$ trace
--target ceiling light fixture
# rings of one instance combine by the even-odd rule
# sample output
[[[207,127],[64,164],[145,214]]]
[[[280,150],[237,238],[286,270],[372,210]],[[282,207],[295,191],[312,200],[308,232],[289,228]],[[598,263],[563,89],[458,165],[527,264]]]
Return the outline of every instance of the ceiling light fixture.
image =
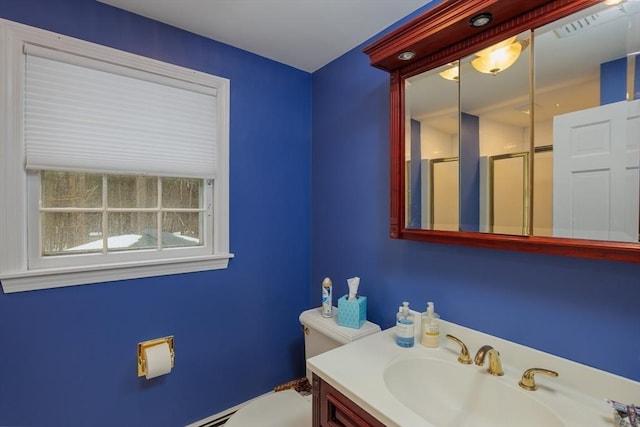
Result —
[[[440,76],[448,80],[457,81],[459,81],[459,66],[456,64],[449,64],[450,66],[451,67],[439,73]]]
[[[490,13],[481,13],[471,18],[469,22],[471,26],[477,28],[482,27],[490,23],[492,19],[492,14]]]
[[[476,53],[476,58],[471,61],[472,65],[478,72],[495,75],[499,72],[503,71],[513,65],[519,57],[521,53],[529,44],[528,40],[517,41],[515,36],[510,38],[480,51]]]
[[[412,51],[404,51],[398,55],[398,59],[402,60],[403,61],[408,61],[412,59],[416,56],[416,53]]]

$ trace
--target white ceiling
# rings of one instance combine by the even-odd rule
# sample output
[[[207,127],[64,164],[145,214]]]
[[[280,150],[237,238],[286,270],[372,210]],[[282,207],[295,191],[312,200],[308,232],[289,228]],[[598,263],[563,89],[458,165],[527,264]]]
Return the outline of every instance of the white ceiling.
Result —
[[[277,61],[308,72],[313,72],[362,43],[431,0],[179,0],[97,0],[104,3],[171,25]]]

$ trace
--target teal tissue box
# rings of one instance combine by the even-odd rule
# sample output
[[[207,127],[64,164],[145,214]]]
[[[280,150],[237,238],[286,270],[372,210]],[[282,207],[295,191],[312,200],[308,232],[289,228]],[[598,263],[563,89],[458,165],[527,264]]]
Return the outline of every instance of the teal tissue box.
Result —
[[[367,298],[363,296],[359,296],[354,300],[351,301],[347,300],[347,294],[338,300],[338,316],[337,321],[338,325],[358,329],[366,322],[366,318]]]

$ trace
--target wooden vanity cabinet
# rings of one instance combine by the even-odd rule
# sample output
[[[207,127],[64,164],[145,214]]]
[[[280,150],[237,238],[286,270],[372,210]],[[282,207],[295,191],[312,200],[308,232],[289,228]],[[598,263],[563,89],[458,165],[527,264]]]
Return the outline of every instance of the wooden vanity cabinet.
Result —
[[[384,427],[386,426],[376,419],[318,376],[313,374],[312,386],[313,396],[313,427]]]

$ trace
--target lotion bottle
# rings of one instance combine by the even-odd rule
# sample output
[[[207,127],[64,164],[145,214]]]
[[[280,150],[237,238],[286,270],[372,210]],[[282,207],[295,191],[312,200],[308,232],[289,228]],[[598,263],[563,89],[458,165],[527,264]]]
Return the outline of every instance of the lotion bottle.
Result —
[[[421,334],[421,343],[424,347],[435,348],[439,346],[439,337],[440,333],[439,328],[439,315],[434,310],[434,306],[433,302],[427,302],[427,311],[421,314],[421,320],[422,327]]]
[[[403,306],[400,306],[397,314],[396,329],[396,342],[398,346],[405,347],[413,347],[415,339],[414,332],[415,334],[414,325],[414,315],[409,310],[409,302],[403,302]]]

